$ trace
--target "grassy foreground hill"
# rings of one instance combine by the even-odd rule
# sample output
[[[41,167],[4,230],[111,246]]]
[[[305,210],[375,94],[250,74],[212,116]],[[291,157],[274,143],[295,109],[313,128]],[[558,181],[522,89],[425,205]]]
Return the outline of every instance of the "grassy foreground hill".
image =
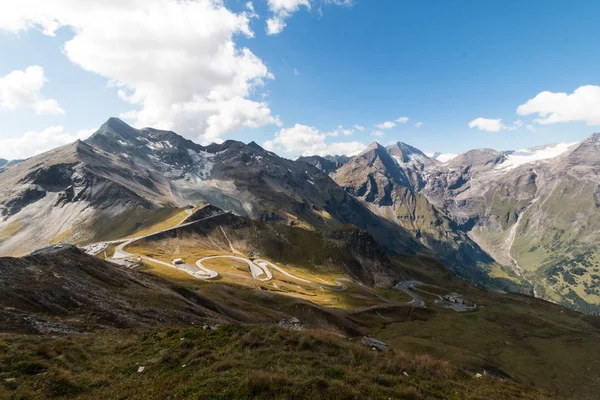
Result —
[[[194,327],[163,330],[113,331],[63,337],[29,336],[0,336],[0,397],[8,399],[35,399],[58,398],[83,399],[251,399],[287,399],[300,398],[323,399],[487,399],[545,399],[550,397],[538,391],[512,382],[491,378],[476,378],[453,367],[448,363],[426,355],[414,356],[392,350],[374,351],[355,342],[330,333],[313,331],[301,332],[271,327],[256,327],[225,325],[213,330]]]
[[[134,270],[91,257],[73,248],[51,249],[20,259],[0,257],[0,398],[376,398],[500,399],[549,397],[595,399],[600,386],[600,323],[598,317],[588,316],[529,296],[488,293],[461,280],[437,262],[420,256],[389,258],[363,232],[349,226],[328,234],[222,214],[165,232],[156,233],[125,248],[137,255],[147,251],[167,261],[182,255],[192,264],[197,258],[219,254],[251,258],[262,257],[297,276],[330,285],[322,288],[274,271],[272,280],[253,280],[247,264],[225,259],[208,260],[206,266],[219,272],[219,278],[205,281],[164,264],[149,263]],[[457,292],[478,307],[457,313],[436,302],[438,296]],[[405,292],[391,289],[383,283],[415,279],[427,284]],[[386,342],[390,349],[379,352],[360,344],[365,335]],[[292,331],[275,326],[296,317],[304,331]],[[333,280],[343,277],[345,289],[333,286]],[[409,301],[416,293],[423,302]]]
[[[356,300],[359,291],[335,293],[336,299],[328,293],[309,296],[276,280],[260,283],[242,279],[233,283],[227,273],[230,265],[207,264],[224,274],[218,284],[227,284],[235,294],[229,299],[221,294],[216,282],[199,282],[184,275],[175,276],[168,268],[150,267],[152,272],[191,288],[198,290],[222,304],[233,307],[232,299],[243,299],[255,305],[245,311],[256,313],[256,307],[274,307],[300,297],[336,313],[358,330],[384,341],[394,348],[414,354],[429,354],[451,362],[456,367],[474,374],[484,371],[543,389],[557,396],[576,395],[578,399],[594,398],[600,387],[597,377],[600,369],[600,320],[533,297],[517,294],[488,293],[460,279],[434,260],[418,256],[402,256],[387,260],[387,271],[397,273],[395,280],[414,279],[427,283],[423,290],[432,294],[416,291],[426,303],[426,308],[417,308],[405,303],[407,299],[396,299],[401,304],[367,303],[367,299]],[[229,251],[230,242],[242,253],[259,255],[283,266],[294,266],[296,270],[331,279],[331,273],[352,273],[352,268],[343,268],[345,261],[340,254],[351,254],[341,246],[333,255],[332,239],[317,232],[277,225],[271,226],[224,215],[218,218],[150,237],[132,245],[127,250],[168,260],[181,255],[191,263],[201,257],[215,254],[211,247],[221,253]],[[445,295],[455,291],[478,305],[476,309],[461,314],[435,304],[436,294]],[[395,291],[381,288],[378,293],[389,298]],[[371,267],[364,263],[357,267],[368,271]],[[282,297],[269,297],[278,292]],[[351,242],[354,248],[360,248],[355,242]],[[351,274],[360,280],[361,274]],[[366,284],[372,284],[367,275]]]

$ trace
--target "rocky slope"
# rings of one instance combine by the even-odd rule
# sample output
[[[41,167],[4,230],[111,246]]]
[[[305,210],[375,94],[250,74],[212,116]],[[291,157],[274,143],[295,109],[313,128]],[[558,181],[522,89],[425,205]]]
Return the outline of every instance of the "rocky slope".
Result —
[[[305,162],[310,164],[321,170],[330,176],[332,174],[344,165],[350,161],[350,158],[346,156],[306,156],[304,157],[298,157],[295,161]]]
[[[13,258],[0,258],[0,332],[60,333],[72,333],[107,328],[124,328],[162,325],[166,326],[226,322],[230,321],[220,306],[199,294],[152,275],[137,272],[88,256],[74,248],[66,248],[56,252],[47,252],[19,259]]]
[[[486,287],[516,290],[510,281],[490,278],[489,272],[494,266],[494,260],[487,254],[462,231],[456,223],[433,205],[420,191],[427,185],[430,171],[437,168],[440,164],[412,146],[400,142],[386,148],[376,142],[362,153],[352,159],[332,175],[333,179],[350,193],[364,202],[375,213],[402,227],[413,234],[423,245],[461,276]]]
[[[412,252],[421,247],[406,231],[381,219],[341,188],[323,172],[309,164],[285,159],[263,149],[255,143],[246,144],[233,141],[202,147],[174,133],[149,129],[136,130],[118,119],[111,118],[87,140],[62,147],[29,159],[0,172],[0,254],[22,254],[42,246],[63,241],[79,243],[110,239],[118,223],[120,235],[132,233],[148,219],[161,211],[201,203],[208,203],[237,214],[264,221],[273,221],[315,229],[331,229],[344,224],[353,224],[368,231],[390,251]]]
[[[135,129],[112,117],[89,140],[77,142],[0,169],[0,255],[19,255],[49,244],[68,242],[81,244],[130,235],[181,208],[204,202],[252,219],[327,232],[349,223],[369,233],[387,252],[399,254],[420,254],[438,258],[460,275],[483,286],[531,292],[532,285],[539,296],[590,312],[600,303],[600,276],[597,243],[600,223],[597,211],[600,203],[598,134],[577,145],[562,144],[517,151],[473,150],[443,163],[402,142],[385,148],[376,143],[357,157],[304,157],[292,162],[253,144],[231,141],[202,147],[172,132],[149,129]]]
[[[521,154],[510,152],[501,153],[489,150],[473,151],[458,157],[436,171],[423,191],[426,196],[465,229],[476,242],[499,262],[510,267],[533,283],[539,296],[589,312],[597,311],[600,304],[600,253],[597,245],[600,233],[599,195],[600,191],[600,135],[596,134],[577,144],[564,147],[559,155],[553,155],[551,151],[560,152],[557,145],[537,148]],[[536,160],[535,155],[544,151],[553,157]]]
[[[307,157],[316,166],[330,171],[333,179],[377,214],[400,225],[411,233],[462,276],[485,286],[487,280],[500,278],[509,290],[519,285],[541,297],[589,312],[598,312],[600,303],[600,256],[596,244],[599,238],[600,170],[599,133],[580,143],[562,143],[515,151],[498,151],[491,149],[478,149],[459,155],[444,163],[428,157],[419,150],[403,143],[385,147],[375,143],[362,153],[339,166],[328,165],[325,158]]]

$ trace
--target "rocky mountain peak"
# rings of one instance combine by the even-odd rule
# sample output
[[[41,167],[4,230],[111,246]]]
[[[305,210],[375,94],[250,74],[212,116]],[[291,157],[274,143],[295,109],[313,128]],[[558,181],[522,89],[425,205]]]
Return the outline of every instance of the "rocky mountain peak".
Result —
[[[429,164],[435,162],[431,159],[420,150],[414,147],[402,142],[398,142],[388,147],[387,146],[387,150],[400,164],[405,163],[416,162],[420,164]]]
[[[0,159],[0,168],[4,167],[7,163],[8,165],[8,160],[1,158]]]
[[[262,151],[266,151],[263,148],[254,141],[251,141],[247,146],[252,148],[256,150]]]
[[[387,149],[382,145],[376,141],[375,141],[353,159],[363,159],[368,160],[369,164],[373,164],[377,159],[382,159],[384,160],[390,157],[389,156]]]
[[[140,132],[123,121],[115,117],[110,117],[88,140],[92,141],[96,140],[100,137],[104,137],[116,140],[130,141],[135,140],[140,136]]]
[[[374,141],[361,153],[359,155],[373,151],[385,150],[385,147],[378,142],[376,141]]]
[[[592,166],[596,167],[600,165],[600,133],[595,133],[574,147],[566,156],[567,164],[571,166],[587,167]]]
[[[451,167],[462,167],[468,165],[472,167],[492,167],[505,161],[507,156],[506,152],[501,152],[491,149],[483,148],[485,149],[480,149],[472,150],[462,154],[451,160],[448,164]]]

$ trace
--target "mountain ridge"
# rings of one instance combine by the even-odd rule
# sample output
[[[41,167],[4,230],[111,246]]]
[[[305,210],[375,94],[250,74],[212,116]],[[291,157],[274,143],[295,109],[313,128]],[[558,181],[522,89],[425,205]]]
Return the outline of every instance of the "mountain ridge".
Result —
[[[421,246],[400,228],[384,223],[317,168],[282,158],[257,146],[231,141],[204,147],[185,139],[174,133],[146,128],[138,130],[113,117],[86,141],[79,141],[39,155],[0,173],[11,178],[0,181],[0,212],[3,216],[0,226],[0,248],[23,252],[33,249],[33,236],[37,246],[67,240],[81,243],[108,238],[104,235],[95,235],[102,227],[105,219],[121,220],[133,226],[138,223],[129,217],[134,211],[148,214],[164,208],[176,208],[201,203],[208,203],[237,214],[264,221],[272,220],[314,229],[331,229],[344,224],[354,224],[369,231],[390,251],[413,251]],[[24,217],[42,224],[42,230],[34,224],[24,225]],[[96,194],[92,197],[76,196],[71,192]],[[111,194],[111,190],[124,193],[120,195]]]
[[[597,238],[596,210],[600,203],[598,156],[600,135],[595,134],[576,145],[559,147],[541,146],[523,153],[482,149],[470,150],[443,164],[412,146],[400,141],[386,147],[376,141],[355,157],[304,157],[292,161],[265,150],[260,145],[229,140],[222,143],[202,146],[171,132],[148,128],[136,129],[116,118],[110,118],[88,139],[55,149],[0,170],[0,250],[8,254],[23,254],[40,246],[68,241],[82,244],[114,238],[116,224],[121,235],[131,235],[149,223],[190,205],[206,203],[251,219],[276,222],[316,230],[330,230],[345,224],[352,224],[368,232],[389,252],[396,254],[422,254],[440,259],[462,277],[492,289],[531,291],[531,285],[545,298],[575,307],[591,309],[600,301],[600,293],[596,294],[595,263],[598,256],[591,245]],[[573,198],[568,216],[561,214],[557,200],[566,193],[584,194]],[[562,234],[568,221],[577,221],[582,226],[575,234]],[[575,276],[559,265],[563,262],[573,263],[574,272],[583,265],[586,273]],[[558,288],[564,278],[568,281],[567,289]],[[562,235],[566,240],[552,239],[553,235]]]

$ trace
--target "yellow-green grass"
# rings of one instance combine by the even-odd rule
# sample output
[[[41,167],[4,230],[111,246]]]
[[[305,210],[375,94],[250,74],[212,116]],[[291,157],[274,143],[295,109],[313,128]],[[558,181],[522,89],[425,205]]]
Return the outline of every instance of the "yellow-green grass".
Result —
[[[101,221],[90,221],[89,225],[86,229],[94,232],[94,237],[79,244],[82,245],[99,242],[146,235],[174,227],[183,221],[187,215],[187,213],[184,208],[166,208],[155,210],[149,210],[139,208],[108,220],[105,218]]]
[[[1,230],[0,231],[0,244],[18,233],[24,226],[23,222],[21,220],[17,220],[8,224]]]
[[[349,290],[341,292],[320,288],[286,276],[272,268],[273,280],[262,282],[252,278],[247,263],[227,258],[219,258],[204,261],[204,266],[217,272],[219,276],[215,281],[252,287],[261,290],[267,290],[310,301],[321,306],[345,309],[352,309],[379,305],[384,303],[370,292],[355,284],[344,281]],[[129,252],[145,256],[169,263],[175,258],[181,258],[188,264],[195,265],[196,261],[202,258],[221,255],[228,256],[241,256],[236,254],[208,249],[185,249],[181,247],[168,251],[158,248],[148,247],[145,243],[139,244],[133,243],[125,249]],[[303,279],[322,284],[336,286],[335,282],[336,278],[348,277],[326,273],[322,274],[310,273],[297,266],[282,265],[275,262],[274,263],[290,273]],[[180,284],[189,285],[189,281],[199,280],[186,273],[158,264],[147,262],[150,266],[150,271]],[[411,300],[399,292],[395,294],[395,298],[400,298],[403,303]]]
[[[57,244],[65,242],[73,235],[73,230],[71,229],[67,229],[55,237],[51,242],[51,244]]]
[[[314,331],[300,332],[268,327],[249,327],[225,325],[215,330],[205,330],[199,327],[128,331],[111,331],[59,337],[39,336],[3,336],[0,341],[0,399],[43,399],[54,398],[87,399],[297,399],[301,398],[320,399],[544,399],[549,397],[536,390],[510,382],[493,379],[477,379],[445,362],[427,355],[411,355],[391,350],[378,352],[333,334]]]
[[[600,275],[600,272],[596,272],[592,269],[587,271],[581,276],[576,275],[572,275],[575,282],[575,284],[565,281],[562,274],[558,274],[552,277],[557,281],[554,283],[550,283],[546,278],[544,281],[544,297],[555,302],[559,302],[570,301],[565,297],[571,289],[581,298],[587,302],[593,304],[600,304],[600,296],[586,293],[585,290],[585,283],[590,284],[592,283],[592,279],[591,275]]]
[[[503,267],[498,264],[494,264],[490,270],[489,275],[494,278],[501,278],[510,280],[514,282],[519,283],[521,282],[518,278],[513,275],[509,274]]]
[[[109,244],[105,250],[98,254],[99,257],[105,259],[111,259],[113,256],[118,245],[119,244]]]
[[[589,239],[597,235],[597,228],[600,223],[600,214],[595,212],[594,195],[595,187],[577,180],[563,182],[554,189],[551,195],[540,206],[544,215],[550,215],[554,218],[544,220],[544,229],[540,230],[535,224],[527,224],[531,211],[526,212],[522,217],[523,222],[519,228],[513,250],[513,255],[523,267],[529,270],[534,270],[540,267],[545,261],[560,258],[568,258],[593,247],[593,241],[589,244]],[[572,222],[574,218],[585,221],[575,229]],[[587,215],[579,215],[586,210],[590,210]],[[580,249],[581,244],[584,248]]]
[[[180,224],[188,215],[187,209],[174,209],[164,217],[166,218],[136,231],[126,237],[136,237],[149,235],[158,232],[168,229],[173,228]]]
[[[560,395],[571,395],[571,390],[580,394],[579,398],[593,398],[591,393],[597,393],[598,382],[591,378],[600,372],[600,334],[580,320],[580,314],[562,311],[559,307],[540,301],[519,296],[511,297],[467,291],[464,296],[469,300],[478,303],[478,308],[467,313],[460,313],[435,307],[436,315],[424,321],[400,322],[377,326],[370,332],[376,337],[387,342],[397,349],[417,353],[427,353],[450,361],[456,365],[475,371],[487,370],[492,373],[501,373],[495,369],[499,368],[520,382],[538,386]],[[429,305],[433,298],[418,292]]]

